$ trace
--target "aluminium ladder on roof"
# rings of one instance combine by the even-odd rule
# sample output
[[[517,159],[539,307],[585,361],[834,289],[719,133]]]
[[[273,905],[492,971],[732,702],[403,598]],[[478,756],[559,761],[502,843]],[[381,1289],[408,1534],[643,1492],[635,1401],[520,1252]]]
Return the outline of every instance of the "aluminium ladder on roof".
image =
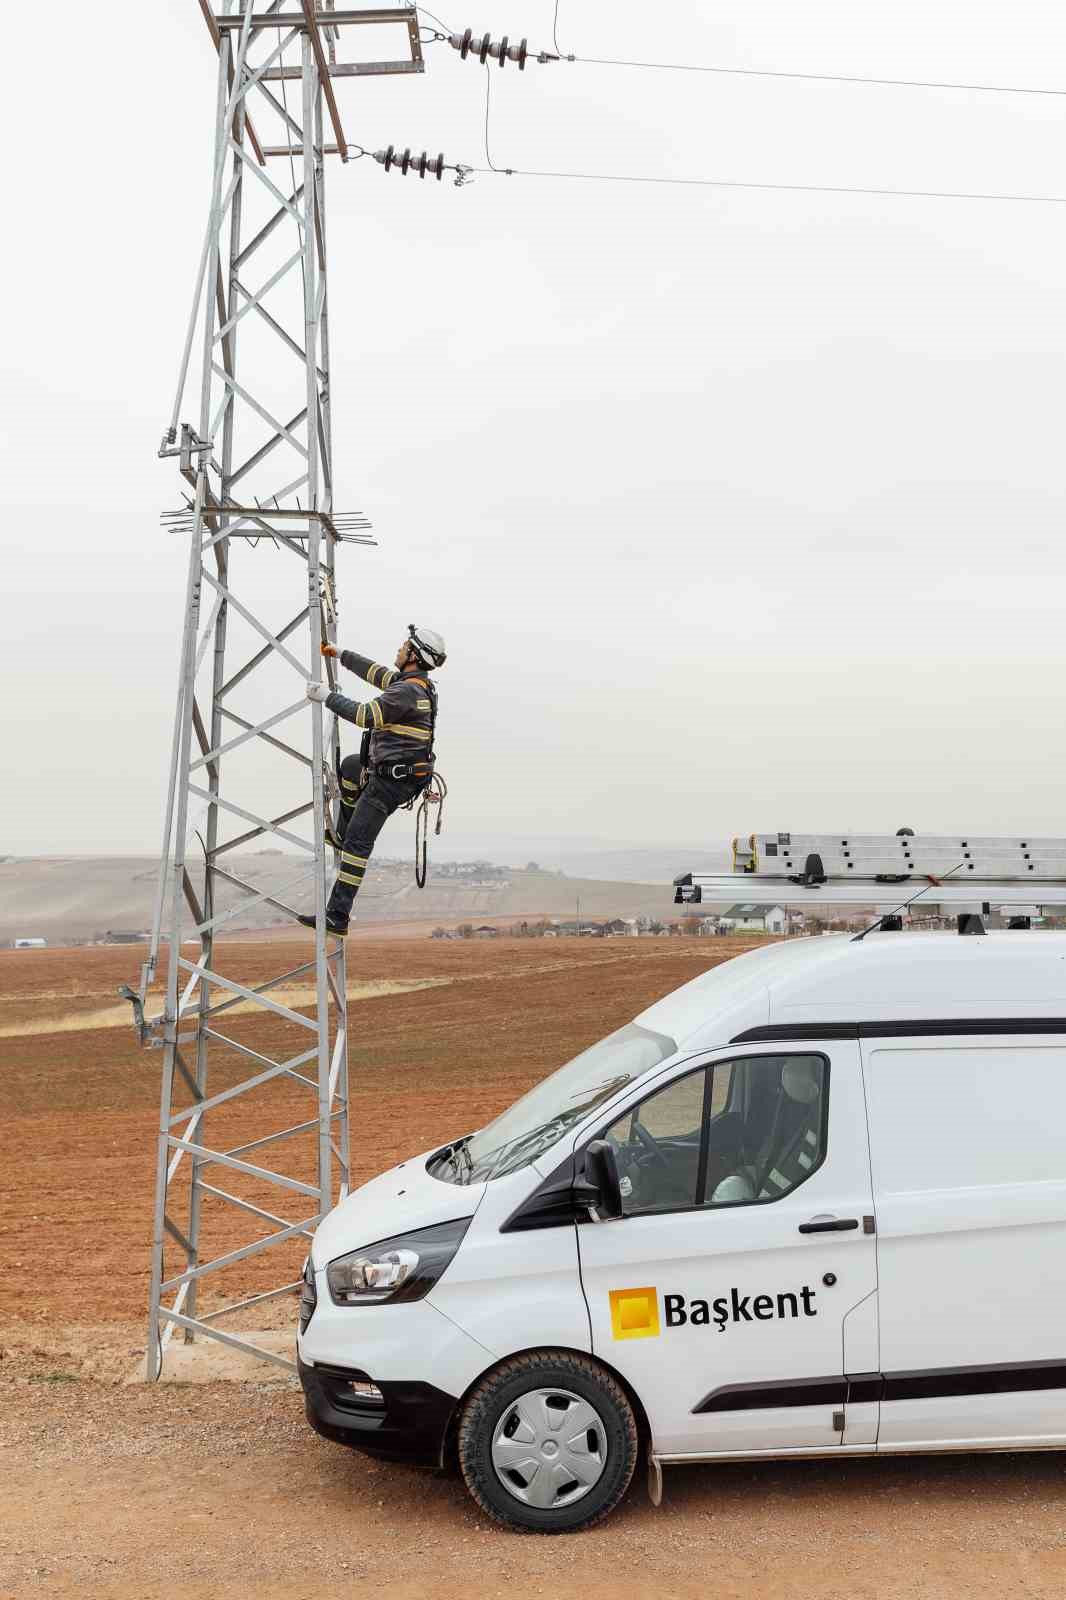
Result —
[[[734,900],[760,905],[818,903],[899,909],[905,901],[920,896],[928,903],[979,912],[1006,909],[1031,910],[1033,905],[1066,905],[1066,839],[1031,836],[923,835],[904,832],[893,835],[758,833],[733,841],[733,874],[689,874],[675,881],[677,903]]]
[[[907,835],[762,833],[733,841],[734,870],[782,879],[803,876],[809,855],[819,856],[826,879],[895,876],[942,876],[951,871],[956,880],[969,878],[1001,880],[1066,881],[1066,838]]]

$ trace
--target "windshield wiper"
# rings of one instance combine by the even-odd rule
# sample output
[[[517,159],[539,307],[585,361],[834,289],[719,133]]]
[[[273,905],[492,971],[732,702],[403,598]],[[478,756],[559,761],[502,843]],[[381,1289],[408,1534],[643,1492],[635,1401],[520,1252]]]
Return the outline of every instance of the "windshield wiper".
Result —
[[[594,1109],[596,1105],[630,1082],[631,1075],[626,1072],[604,1080],[598,1084],[579,1089],[570,1098],[571,1102],[581,1095],[586,1096],[585,1102],[574,1110]]]
[[[569,1105],[544,1122],[509,1141],[488,1158],[492,1162],[487,1174],[487,1181],[499,1174],[505,1162],[511,1162],[525,1148],[539,1141],[542,1149],[556,1142],[566,1131],[607,1098],[630,1081],[630,1074],[621,1074],[589,1089],[584,1088],[576,1092],[584,1097],[579,1105]]]
[[[464,1137],[442,1148],[435,1159],[436,1161],[450,1163],[457,1183],[462,1183],[464,1167],[468,1174],[472,1164],[467,1146],[471,1136]]]
[[[488,1175],[489,1179],[498,1175],[505,1161],[511,1161],[526,1148],[540,1141],[541,1148],[549,1148],[581,1115],[580,1109],[577,1113],[559,1114],[512,1140],[497,1151]]]

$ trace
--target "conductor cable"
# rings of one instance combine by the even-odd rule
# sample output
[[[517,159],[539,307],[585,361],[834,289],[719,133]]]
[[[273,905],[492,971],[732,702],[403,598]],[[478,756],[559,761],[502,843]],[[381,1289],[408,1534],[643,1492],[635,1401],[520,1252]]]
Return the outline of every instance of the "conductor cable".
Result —
[[[562,52],[558,42],[558,20],[561,0],[555,0],[553,20],[553,38],[555,49],[561,60],[588,65],[660,71],[677,71],[883,87],[904,87],[917,89],[1055,97],[1066,98],[1066,88],[1033,87],[984,83],[965,83],[931,80],[914,80],[851,74],[840,74],[723,66],[714,64],[661,62],[614,58],[597,58]]]
[[[1029,194],[1004,192],[929,190],[853,185],[778,182],[701,177],[660,176],[503,167],[492,165],[475,170],[499,175],[561,180],[612,183],[625,183],[775,192],[814,193],[880,197],[1066,205],[1066,195]]]
[[[1035,87],[986,83],[886,78],[871,76],[754,68],[708,64],[646,61],[617,58],[597,58],[560,53],[561,60],[577,64],[659,71],[671,71],[865,86],[910,88],[915,89],[1066,98],[1066,88]]]
[[[584,182],[618,183],[792,193],[819,193],[870,197],[977,201],[1061,205],[1066,204],[1066,195],[1028,194],[1001,192],[930,190],[854,185],[838,185],[745,180],[710,177],[693,177],[620,174],[548,169],[528,169],[497,165],[492,156],[490,140],[491,100],[491,74],[486,61],[484,135],[486,167],[471,170],[497,175]]]

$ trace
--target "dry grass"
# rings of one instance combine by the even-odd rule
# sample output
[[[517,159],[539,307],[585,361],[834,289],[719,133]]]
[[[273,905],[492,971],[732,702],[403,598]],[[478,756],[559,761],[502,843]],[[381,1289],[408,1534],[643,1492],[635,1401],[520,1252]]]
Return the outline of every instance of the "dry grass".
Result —
[[[41,1015],[39,1007],[42,997],[34,997],[34,1015],[0,1022],[0,1039],[39,1035],[52,1035],[126,1027],[131,1023],[131,1010],[128,1002],[97,1009],[83,1009],[70,998],[65,1000],[65,1015]],[[349,983],[347,991],[349,1004],[396,994],[402,994],[453,982],[451,978],[426,978],[418,980],[381,980],[370,983]],[[291,1009],[312,1008],[316,1002],[316,990],[312,984],[281,985],[269,990],[270,997]],[[238,1001],[227,1012],[231,1017],[261,1014],[261,1008],[251,1001]],[[26,996],[13,996],[0,1003],[0,1016],[4,1015],[8,1000],[26,1000]],[[162,1007],[162,994],[156,993],[149,997]]]

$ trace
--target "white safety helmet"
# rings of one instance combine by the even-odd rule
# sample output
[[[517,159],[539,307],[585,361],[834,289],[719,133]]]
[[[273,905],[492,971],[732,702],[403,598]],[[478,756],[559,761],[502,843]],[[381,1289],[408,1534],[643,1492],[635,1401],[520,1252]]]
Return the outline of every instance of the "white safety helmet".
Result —
[[[422,666],[429,670],[443,665],[446,659],[446,647],[443,637],[433,630],[410,624],[408,630],[410,642]]]
[[[756,1198],[753,1182],[745,1173],[730,1174],[720,1181],[715,1188],[711,1197],[713,1203],[722,1204],[750,1201]]]
[[[810,1060],[800,1058],[787,1061],[782,1070],[781,1081],[784,1092],[794,1102],[804,1105],[813,1104],[819,1097],[821,1090],[821,1065]]]

